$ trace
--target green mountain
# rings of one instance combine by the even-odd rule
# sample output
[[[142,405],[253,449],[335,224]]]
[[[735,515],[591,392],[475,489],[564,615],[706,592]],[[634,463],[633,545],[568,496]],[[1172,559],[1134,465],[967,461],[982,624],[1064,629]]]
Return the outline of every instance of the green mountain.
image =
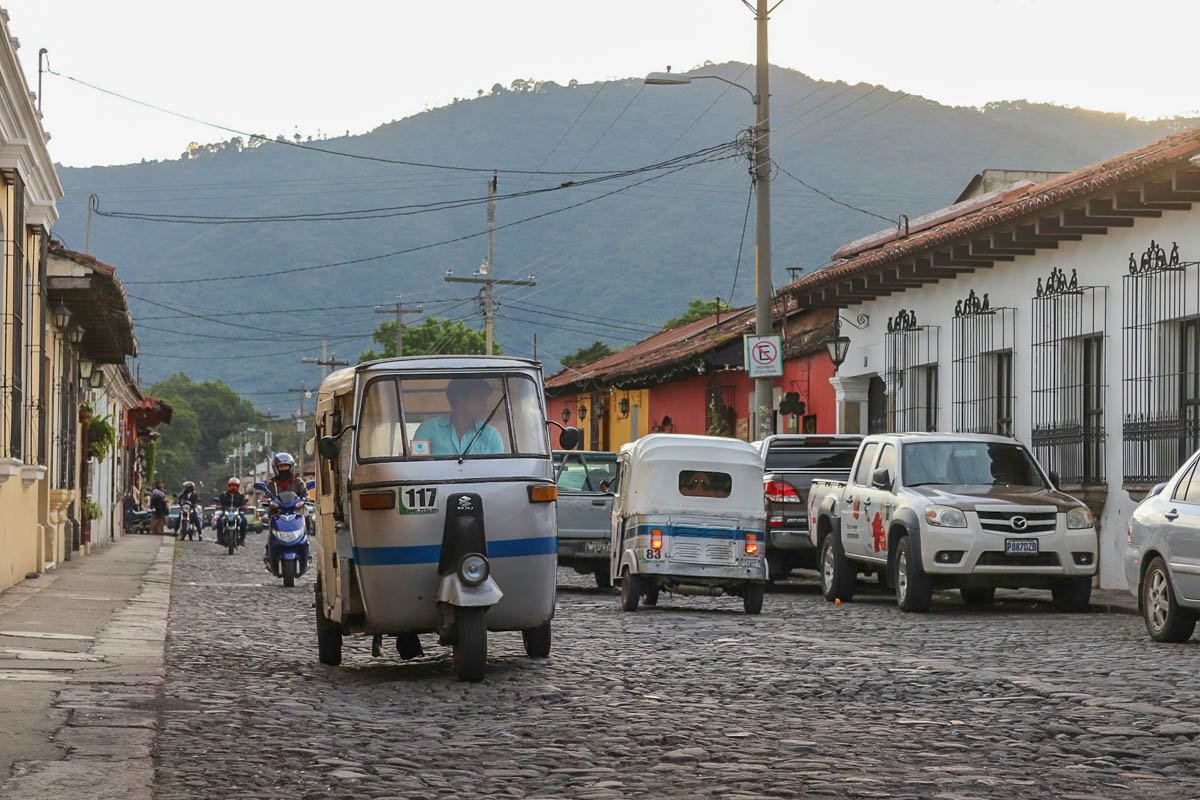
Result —
[[[71,247],[83,249],[88,194],[98,194],[101,211],[230,216],[290,215],[419,205],[484,196],[488,173],[395,165],[370,158],[494,169],[573,172],[618,170],[645,165],[737,139],[753,118],[746,95],[712,80],[681,87],[647,87],[632,79],[574,86],[524,82],[377,127],[371,133],[310,143],[364,157],[340,157],[270,142],[253,148],[238,140],[219,147],[195,147],[181,160],[59,170],[67,192],[56,231]],[[486,229],[484,205],[371,219],[238,224],[168,224],[100,216],[93,219],[91,251],[120,269],[139,323],[144,384],[184,370],[195,380],[221,378],[241,393],[279,392],[319,378],[318,368],[299,361],[318,354],[323,336],[338,357],[353,359],[372,344],[368,334],[387,317],[372,313],[374,303],[426,301],[425,312],[480,323],[472,285],[443,282],[447,269],[466,277],[484,260],[487,239],[479,237],[361,263],[270,277],[185,284],[141,282],[231,276],[361,259],[476,234]],[[594,202],[496,232],[494,273],[501,278],[535,277],[536,287],[498,287],[497,336],[507,354],[531,355],[534,333],[548,370],[562,357],[601,338],[615,348],[641,338],[700,298],[729,298],[748,201],[747,163],[736,157],[670,173],[648,173],[499,202],[497,226],[597,197]],[[772,71],[773,155],[783,169],[849,204],[891,219],[948,205],[977,171],[989,167],[1067,170],[1138,146],[1196,120],[1145,122],[1110,114],[1017,102],[958,109],[869,85],[822,82],[778,67]],[[787,267],[817,268],[839,244],[886,226],[884,221],[835,204],[778,171],[773,181],[775,286],[788,281]],[[587,176],[499,174],[500,195],[585,181]],[[753,222],[750,218],[733,304],[749,303],[753,292]],[[754,73],[742,63],[704,67],[705,72],[748,82]],[[295,396],[255,394],[258,406],[282,411],[294,406]],[[193,315],[225,313],[220,324],[163,307],[185,308]],[[655,179],[604,198],[600,195],[651,177]]]

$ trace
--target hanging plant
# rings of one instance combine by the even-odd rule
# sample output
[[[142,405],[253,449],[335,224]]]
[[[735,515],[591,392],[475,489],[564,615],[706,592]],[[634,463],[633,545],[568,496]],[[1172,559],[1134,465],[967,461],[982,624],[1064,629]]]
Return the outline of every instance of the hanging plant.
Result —
[[[81,515],[83,521],[88,521],[100,518],[102,515],[102,509],[99,503],[89,497],[84,499],[81,505]]]
[[[94,416],[94,410],[90,402],[84,401],[79,408],[79,419],[81,423],[86,424],[90,423]]]
[[[721,437],[731,437],[733,432],[727,422],[726,417],[726,406],[713,401],[710,405],[711,422],[706,435]]]
[[[106,456],[109,450],[115,445],[117,432],[114,426],[109,422],[111,414],[104,417],[97,417],[90,420],[88,429],[89,447],[89,456],[102,461]]]

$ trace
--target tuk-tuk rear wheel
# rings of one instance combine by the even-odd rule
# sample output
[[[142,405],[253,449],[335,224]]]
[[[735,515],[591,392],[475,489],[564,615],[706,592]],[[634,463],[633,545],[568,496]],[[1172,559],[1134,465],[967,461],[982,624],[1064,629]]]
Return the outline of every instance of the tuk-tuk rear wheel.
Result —
[[[316,619],[319,661],[323,664],[331,666],[339,666],[342,659],[342,633],[339,627],[327,619],[324,614],[323,595],[319,591],[316,595]]]
[[[644,591],[643,582],[640,576],[627,572],[622,576],[621,595],[621,604],[623,611],[630,612],[636,612],[642,595]]]
[[[485,619],[486,608],[460,608],[455,609],[456,640],[453,646],[453,658],[457,677],[463,681],[478,682],[484,678],[486,670],[487,650],[487,633]]]
[[[748,583],[743,594],[744,608],[745,613],[755,615],[761,613],[764,598],[765,584],[761,583]]]
[[[547,658],[551,649],[551,624],[548,622],[539,627],[522,631],[522,638],[527,656],[531,658]]]

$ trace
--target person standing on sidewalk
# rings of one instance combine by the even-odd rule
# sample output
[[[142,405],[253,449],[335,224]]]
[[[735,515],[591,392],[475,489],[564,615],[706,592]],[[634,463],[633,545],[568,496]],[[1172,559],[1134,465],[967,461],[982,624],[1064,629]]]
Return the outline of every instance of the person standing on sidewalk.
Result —
[[[151,535],[163,535],[165,522],[169,512],[165,491],[163,487],[163,481],[158,480],[151,494],[150,504],[152,513]]]

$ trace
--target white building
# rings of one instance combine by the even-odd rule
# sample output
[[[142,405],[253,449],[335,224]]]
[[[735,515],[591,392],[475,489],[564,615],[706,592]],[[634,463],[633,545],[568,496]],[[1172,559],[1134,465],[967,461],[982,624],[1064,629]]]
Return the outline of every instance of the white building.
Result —
[[[1035,183],[1024,179],[988,192],[986,182],[953,206],[843,246],[830,265],[781,289],[804,305],[843,308],[841,333],[851,338],[847,354],[834,379],[840,432],[926,430],[1009,433],[1030,446],[1046,468],[1058,473],[1062,488],[1088,502],[1097,514],[1100,541],[1100,583],[1110,588],[1125,587],[1122,563],[1128,516],[1150,487],[1170,476],[1200,442],[1200,215],[1191,205],[1200,201],[1200,128],[1193,128],[1098,164]]]

